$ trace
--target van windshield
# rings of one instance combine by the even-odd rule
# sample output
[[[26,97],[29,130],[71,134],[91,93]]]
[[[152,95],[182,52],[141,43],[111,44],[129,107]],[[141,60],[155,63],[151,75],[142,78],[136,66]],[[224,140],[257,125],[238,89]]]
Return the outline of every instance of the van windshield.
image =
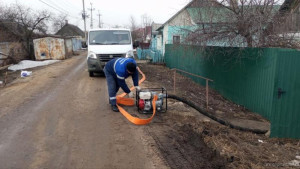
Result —
[[[130,32],[129,31],[111,30],[101,30],[97,31],[91,31],[89,34],[89,44],[92,45],[126,45],[131,44]]]

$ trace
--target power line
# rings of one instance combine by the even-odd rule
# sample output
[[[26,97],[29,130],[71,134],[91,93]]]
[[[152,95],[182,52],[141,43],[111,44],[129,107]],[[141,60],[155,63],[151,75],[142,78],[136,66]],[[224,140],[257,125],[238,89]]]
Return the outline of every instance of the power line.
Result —
[[[54,0],[53,1],[57,3],[55,4],[59,4],[61,6],[65,6],[69,8],[70,9],[76,10],[77,11],[82,9],[77,6],[73,4],[75,3],[70,3],[69,1],[67,2],[63,0],[58,0],[60,1]],[[63,10],[65,10],[64,8]]]
[[[70,6],[70,5],[74,7],[75,8],[77,9],[75,10],[81,10],[81,7],[80,7],[76,5],[74,5],[74,2],[71,2],[67,0],[65,1],[66,0],[61,0],[58,2],[62,2],[68,6]],[[66,2],[67,1],[69,2]]]
[[[71,13],[70,10],[68,10],[62,8],[58,5],[56,4],[60,4],[64,6],[68,6],[70,8],[68,9],[73,8],[77,8],[77,9],[76,9],[74,10],[79,11],[77,10],[78,8],[80,10],[78,7],[73,5],[73,3],[65,2],[64,0],[60,0],[58,3],[56,0],[48,0],[51,1],[53,4],[54,5],[60,9],[64,10],[62,11],[67,11],[67,13]],[[68,15],[70,16],[74,18],[75,18],[74,16]],[[76,18],[76,19],[80,18],[76,16]],[[81,15],[81,13],[77,13],[80,15]]]
[[[38,0],[41,2],[54,9],[62,13],[69,14],[64,12],[65,11],[60,10],[53,6],[47,3],[42,0]]]
[[[51,2],[51,6],[52,5],[61,10],[64,11],[66,9],[64,9],[59,6],[54,2],[51,0],[47,0]]]
[[[74,16],[70,15],[67,11],[67,13],[57,8],[52,5],[50,5],[50,4],[43,1],[44,0],[39,0],[39,1],[52,8],[60,12],[65,14],[70,17],[77,19],[79,18]]]
[[[64,0],[60,0],[59,2],[62,6],[66,7],[70,7],[68,8],[73,7],[74,7],[73,4],[65,2]]]

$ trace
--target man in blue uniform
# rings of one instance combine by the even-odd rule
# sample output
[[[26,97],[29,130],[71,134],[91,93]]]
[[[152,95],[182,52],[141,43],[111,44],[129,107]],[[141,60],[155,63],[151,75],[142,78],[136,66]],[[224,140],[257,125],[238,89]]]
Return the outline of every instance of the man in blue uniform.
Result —
[[[138,85],[138,72],[136,68],[137,66],[135,60],[132,58],[116,58],[118,59],[113,59],[108,62],[105,66],[104,71],[106,77],[108,89],[109,97],[109,103],[111,104],[112,108],[113,111],[118,112],[119,110],[117,106],[116,105],[116,95],[120,87],[121,87],[124,92],[128,94],[129,97],[133,97],[133,94],[128,87],[125,81],[125,79],[129,77],[130,76],[132,76],[133,83],[136,89],[140,91],[140,87]]]

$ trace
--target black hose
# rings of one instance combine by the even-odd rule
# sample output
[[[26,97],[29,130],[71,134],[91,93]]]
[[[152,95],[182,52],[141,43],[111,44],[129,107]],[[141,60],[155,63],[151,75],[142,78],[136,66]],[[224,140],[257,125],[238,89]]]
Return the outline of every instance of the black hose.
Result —
[[[258,134],[264,134],[268,132],[268,130],[264,130],[256,129],[247,128],[239,126],[237,126],[231,123],[213,115],[209,113],[203,109],[196,105],[190,101],[189,101],[184,98],[179,97],[175,95],[169,94],[168,93],[168,98],[174,99],[184,103],[195,109],[200,113],[214,120],[223,125],[231,127],[231,128],[239,130],[244,131],[252,132]]]

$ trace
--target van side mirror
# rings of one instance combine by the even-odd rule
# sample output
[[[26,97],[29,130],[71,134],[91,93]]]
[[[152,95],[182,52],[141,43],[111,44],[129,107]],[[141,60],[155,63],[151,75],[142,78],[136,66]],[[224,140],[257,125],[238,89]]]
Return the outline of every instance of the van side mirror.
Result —
[[[82,44],[82,48],[87,48],[88,45],[87,45],[86,41],[83,41]]]

